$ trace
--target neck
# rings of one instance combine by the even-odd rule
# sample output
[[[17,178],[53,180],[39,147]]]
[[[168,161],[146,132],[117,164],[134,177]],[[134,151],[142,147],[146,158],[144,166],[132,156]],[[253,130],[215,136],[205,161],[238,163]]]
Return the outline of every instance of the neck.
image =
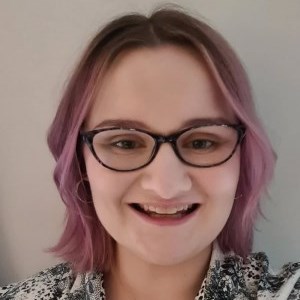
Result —
[[[139,299],[148,300],[152,299],[161,300],[193,300],[197,294],[208,270],[211,253],[211,247],[206,248],[197,256],[192,258],[187,261],[174,265],[162,266],[146,262],[137,257],[126,249],[119,247],[116,252],[116,259],[111,272],[105,274],[105,287],[107,300],[130,300]]]

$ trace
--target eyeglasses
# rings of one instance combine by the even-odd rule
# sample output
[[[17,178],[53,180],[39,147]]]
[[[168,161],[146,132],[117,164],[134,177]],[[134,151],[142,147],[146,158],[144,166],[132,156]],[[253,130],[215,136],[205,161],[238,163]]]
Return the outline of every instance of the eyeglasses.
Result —
[[[98,129],[86,132],[81,132],[80,135],[84,143],[86,143],[93,155],[100,164],[109,169],[116,171],[132,171],[140,169],[151,163],[154,159],[159,150],[160,146],[164,143],[170,143],[179,160],[187,165],[200,168],[207,168],[217,166],[223,164],[231,158],[245,135],[245,127],[241,125],[225,124],[209,124],[200,126],[187,128],[167,136],[155,134],[144,130],[131,128],[110,128]]]

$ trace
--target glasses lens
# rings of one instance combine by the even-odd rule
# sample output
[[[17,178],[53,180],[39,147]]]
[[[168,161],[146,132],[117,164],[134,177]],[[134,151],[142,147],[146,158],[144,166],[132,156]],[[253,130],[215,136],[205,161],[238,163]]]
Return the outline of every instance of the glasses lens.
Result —
[[[117,129],[108,130],[100,132],[94,136],[93,143],[94,150],[100,161],[109,167],[118,170],[129,170],[137,168],[148,162],[152,154],[155,143],[151,136],[145,133],[133,130]]]
[[[234,128],[227,126],[223,125],[219,126],[215,125],[213,126],[206,126],[200,127],[187,131],[181,135],[177,141],[177,147],[179,152],[181,156],[185,161],[194,165],[201,166],[208,166],[220,163],[224,161],[230,157],[235,149],[238,139],[238,132]]]

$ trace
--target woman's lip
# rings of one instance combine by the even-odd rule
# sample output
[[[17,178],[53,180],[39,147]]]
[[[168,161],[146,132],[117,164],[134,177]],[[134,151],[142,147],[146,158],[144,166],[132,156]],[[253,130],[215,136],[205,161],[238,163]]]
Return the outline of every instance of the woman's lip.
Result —
[[[198,205],[198,206],[195,210],[188,214],[178,218],[173,218],[169,216],[156,217],[152,217],[149,215],[139,211],[130,205],[129,206],[130,208],[135,214],[138,217],[143,221],[150,224],[161,226],[175,226],[183,224],[187,222],[194,217],[201,205]]]
[[[145,205],[154,207],[163,208],[174,208],[182,206],[190,206],[196,204],[200,205],[200,203],[194,202],[180,202],[172,204],[168,203],[157,203],[149,202],[141,203],[135,202],[137,203],[131,203],[128,205]]]
[[[131,204],[131,206],[139,211],[150,213],[164,214],[172,216],[173,215],[174,217],[174,214],[182,212],[182,213],[189,212],[194,209],[196,208],[194,207],[199,205],[198,204],[180,205],[173,206],[167,205],[169,206],[165,205],[164,206],[151,204],[150,205],[144,204]]]

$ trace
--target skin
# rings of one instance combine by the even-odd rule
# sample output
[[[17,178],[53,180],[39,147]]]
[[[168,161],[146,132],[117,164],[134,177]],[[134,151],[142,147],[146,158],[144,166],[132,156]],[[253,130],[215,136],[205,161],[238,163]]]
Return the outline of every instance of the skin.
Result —
[[[85,146],[84,153],[88,179],[90,183],[94,204],[98,217],[108,232],[116,242],[116,256],[114,268],[105,277],[107,299],[194,299],[208,268],[213,242],[224,226],[231,211],[239,178],[240,160],[239,148],[230,160],[220,166],[209,168],[197,168],[186,165],[179,161],[169,144],[163,144],[154,161],[145,168],[132,172],[117,172],[107,169],[98,163]],[[232,111],[228,108],[218,87],[201,59],[191,50],[169,45],[151,49],[140,49],[128,52],[119,57],[111,67],[104,79],[98,95],[86,120],[86,130],[98,129],[101,122],[113,119],[118,119],[143,122],[144,126],[138,123],[138,128],[144,128],[156,133],[169,134],[182,128],[186,121],[196,118],[223,118],[230,123],[235,123],[235,117]],[[159,226],[142,221],[128,205],[133,202],[146,204],[171,205],[178,203],[197,203],[202,204],[195,215],[183,224],[174,226]]]

